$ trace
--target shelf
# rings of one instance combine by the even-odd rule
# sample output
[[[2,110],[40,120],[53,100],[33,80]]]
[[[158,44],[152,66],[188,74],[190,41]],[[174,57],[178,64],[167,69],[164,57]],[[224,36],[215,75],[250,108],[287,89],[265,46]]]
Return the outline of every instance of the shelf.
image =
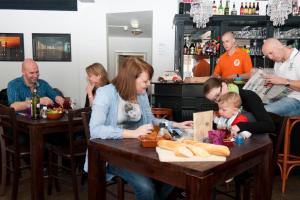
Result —
[[[266,38],[267,37],[262,38],[258,37],[260,38],[241,38],[235,37],[236,40],[265,40]]]
[[[296,40],[300,39],[300,37],[296,37],[298,38],[277,38],[275,39],[282,40]]]

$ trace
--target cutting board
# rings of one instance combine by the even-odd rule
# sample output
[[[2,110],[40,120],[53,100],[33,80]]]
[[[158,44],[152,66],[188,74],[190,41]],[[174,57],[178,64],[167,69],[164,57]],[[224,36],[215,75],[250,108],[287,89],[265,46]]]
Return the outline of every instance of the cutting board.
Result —
[[[194,156],[190,158],[176,156],[174,152],[172,151],[163,149],[159,147],[156,147],[156,151],[159,157],[159,160],[162,162],[196,162],[211,161],[224,162],[226,161],[226,157],[222,156],[211,155],[207,157],[202,157]]]

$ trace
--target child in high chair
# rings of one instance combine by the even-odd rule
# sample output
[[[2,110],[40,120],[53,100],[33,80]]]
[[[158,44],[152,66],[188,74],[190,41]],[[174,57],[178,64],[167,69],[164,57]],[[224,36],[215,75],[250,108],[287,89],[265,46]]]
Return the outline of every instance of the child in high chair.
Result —
[[[224,129],[228,131],[230,135],[226,136],[229,137],[235,136],[238,134],[236,133],[231,131],[233,126],[236,126],[237,123],[242,122],[248,122],[248,118],[244,115],[241,114],[241,109],[242,111],[241,104],[241,99],[239,94],[235,92],[229,92],[221,96],[218,102],[219,111],[216,114],[214,118],[214,122],[216,125],[217,129]]]

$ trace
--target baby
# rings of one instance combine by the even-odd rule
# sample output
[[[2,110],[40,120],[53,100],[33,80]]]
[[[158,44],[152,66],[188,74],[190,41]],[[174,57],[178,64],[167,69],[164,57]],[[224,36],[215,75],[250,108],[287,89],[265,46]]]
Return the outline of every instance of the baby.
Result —
[[[239,94],[235,92],[229,92],[221,96],[218,102],[219,111],[218,112],[214,119],[214,123],[216,124],[218,130],[219,129],[225,129],[231,132],[232,136],[235,136],[237,133],[233,131],[232,130],[234,126],[236,126],[237,123],[242,122],[248,122],[248,118],[240,113],[241,111],[241,99]]]

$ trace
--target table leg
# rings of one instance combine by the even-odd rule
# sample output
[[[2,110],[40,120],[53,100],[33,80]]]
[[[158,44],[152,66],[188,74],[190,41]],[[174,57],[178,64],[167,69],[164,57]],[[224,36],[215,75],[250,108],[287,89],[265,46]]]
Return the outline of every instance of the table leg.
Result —
[[[212,199],[213,188],[213,184],[212,180],[211,175],[209,175],[205,177],[200,179],[200,178],[192,176],[187,176],[186,181],[186,185],[187,199],[192,200],[207,200]]]
[[[30,127],[30,144],[31,164],[31,180],[32,178],[31,185],[31,192],[32,194],[31,199],[34,200],[43,200],[44,198],[44,192],[43,171],[43,160],[44,144],[43,135],[39,133],[39,131],[37,127]]]
[[[88,149],[88,199],[91,200],[100,200],[98,199],[105,200],[106,198],[106,162],[101,160],[100,161],[100,156],[98,151],[93,148],[93,147],[89,146]]]

